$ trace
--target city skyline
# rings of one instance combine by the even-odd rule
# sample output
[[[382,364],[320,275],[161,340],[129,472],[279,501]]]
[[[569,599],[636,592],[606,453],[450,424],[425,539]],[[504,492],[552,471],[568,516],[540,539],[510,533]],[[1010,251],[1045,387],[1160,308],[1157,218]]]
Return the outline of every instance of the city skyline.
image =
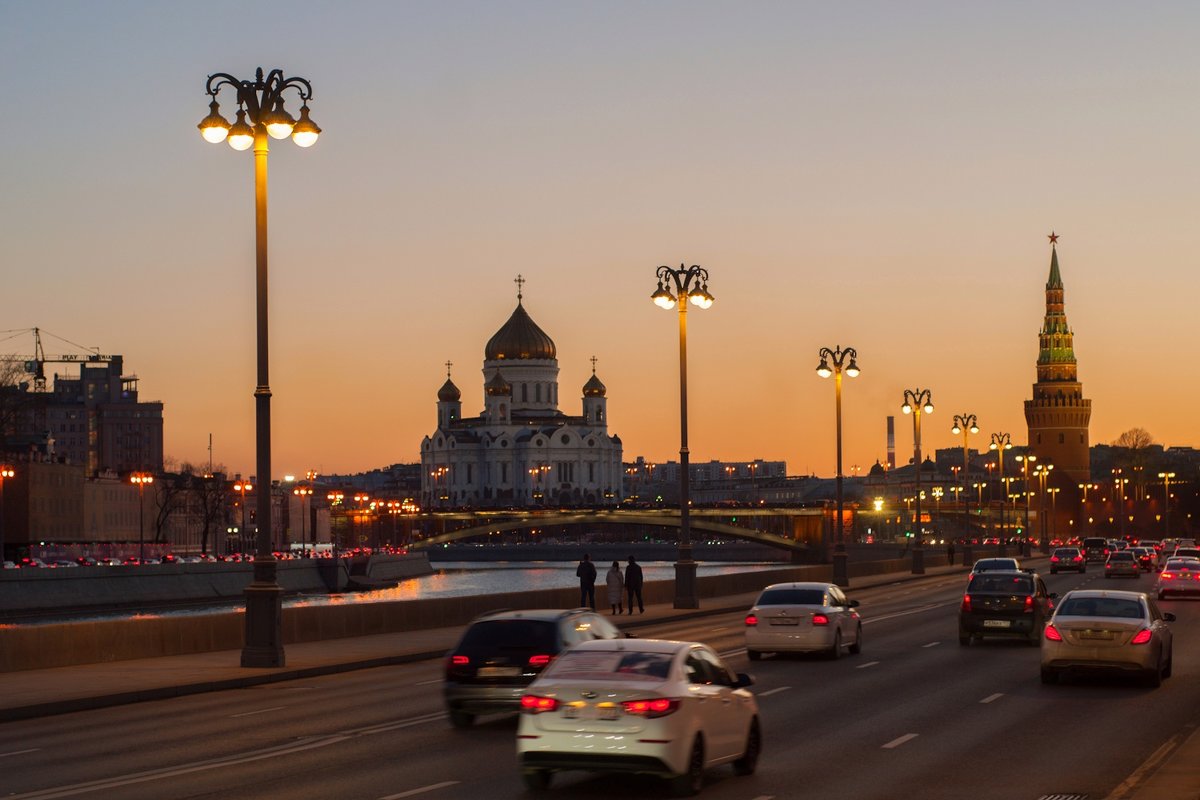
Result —
[[[679,459],[677,321],[650,303],[656,266],[698,263],[710,271],[713,308],[688,315],[690,460],[787,460],[791,474],[834,474],[834,388],[815,374],[819,347],[854,346],[863,374],[844,385],[845,469],[885,458],[885,417],[900,415],[904,388],[930,388],[937,411],[923,422],[924,451],[962,445],[950,431],[954,413],[975,413],[981,429],[969,446],[984,451],[992,431],[1025,445],[1024,401],[1031,397],[1054,229],[1081,380],[1094,404],[1090,429],[1093,446],[1142,426],[1162,445],[1196,445],[1195,426],[1185,409],[1200,389],[1189,301],[1196,291],[1193,139],[1200,58],[1189,45],[1200,11],[1185,6],[1131,9],[1116,3],[961,8],[953,4],[840,8],[784,4],[661,3],[653,6],[459,3],[440,6],[298,3],[288,17],[230,2],[167,10],[149,2],[8,4],[0,12],[0,87],[38,128],[7,126],[0,254],[6,266],[0,331],[34,328],[124,358],[146,399],[164,402],[164,453],[178,461],[214,461],[245,475],[254,474],[253,190],[251,156],[200,139],[207,74],[277,68],[313,82],[312,118],[325,132],[312,149],[273,144],[270,212],[273,475],[354,472],[418,460],[449,360],[468,415],[483,408],[482,348],[516,306],[515,276],[525,275],[524,307],[558,346],[560,407],[573,411],[593,368],[608,389],[610,430],[623,438],[625,461]],[[912,454],[910,426],[897,422],[897,462]],[[31,351],[32,336],[0,343],[0,353]],[[67,112],[87,126],[60,124]]]

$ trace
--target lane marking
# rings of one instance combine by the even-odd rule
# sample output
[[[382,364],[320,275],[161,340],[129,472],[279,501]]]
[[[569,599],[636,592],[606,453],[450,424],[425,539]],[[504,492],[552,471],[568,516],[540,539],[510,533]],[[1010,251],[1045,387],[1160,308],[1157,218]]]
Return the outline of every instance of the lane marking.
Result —
[[[380,798],[380,800],[400,800],[400,799],[414,796],[447,787],[457,785],[460,781],[445,781],[442,782],[395,794],[390,795]]]
[[[436,679],[421,681],[417,682],[415,685],[421,686],[425,685],[429,685],[442,682],[443,678],[436,678]]]
[[[745,647],[740,648],[734,649],[726,651],[722,651],[717,654],[723,658],[731,657],[735,655],[747,653]]]
[[[758,694],[757,697],[762,698],[788,690],[793,687],[787,686],[782,686]]]
[[[752,799],[755,800],[775,800],[775,796],[769,795],[762,795]]]
[[[1115,788],[1104,800],[1125,797],[1130,790],[1136,787],[1152,773],[1157,769],[1159,765],[1179,747],[1187,737],[1191,735],[1187,730],[1176,734],[1161,746],[1123,782]]]
[[[280,706],[278,707],[274,707],[230,715],[233,718],[245,717],[284,709],[288,706]]]
[[[901,617],[928,611],[951,606],[957,606],[961,604],[961,598],[953,601],[925,605],[916,608],[873,617],[863,620],[863,625]]]
[[[3,753],[0,753],[0,758],[6,757],[26,754],[36,752],[42,749],[40,748],[32,748],[28,749]]]
[[[933,641],[922,646],[923,649],[934,647],[940,645],[941,641]]]
[[[856,669],[863,669],[877,665],[882,662],[876,661],[870,661],[857,666]]]
[[[881,749],[893,749],[917,737],[919,735],[914,733],[910,733],[899,737],[886,744],[883,745]]]
[[[979,701],[982,704],[988,704],[993,702],[999,699],[1005,695],[1002,693],[995,693]]]

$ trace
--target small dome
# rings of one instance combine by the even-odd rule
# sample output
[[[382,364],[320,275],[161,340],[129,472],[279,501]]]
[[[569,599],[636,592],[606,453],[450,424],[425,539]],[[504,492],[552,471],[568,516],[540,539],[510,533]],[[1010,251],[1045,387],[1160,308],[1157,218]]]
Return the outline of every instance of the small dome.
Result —
[[[452,381],[448,378],[444,385],[438,390],[438,400],[444,402],[458,402],[461,398],[461,392]]]
[[[485,393],[490,396],[509,396],[512,392],[512,387],[503,377],[499,372],[496,372],[490,380],[484,385]]]
[[[487,343],[485,350],[485,361],[540,359],[552,360],[556,358],[556,347],[551,338],[534,323],[519,301],[518,305],[508,320]]]
[[[586,397],[604,397],[606,393],[606,388],[594,373],[583,386],[583,395]]]
[[[937,466],[928,456],[924,461],[921,466],[921,472],[928,472],[937,473]]]
[[[869,477],[882,477],[886,475],[886,471],[883,466],[879,461],[876,461],[869,471]]]

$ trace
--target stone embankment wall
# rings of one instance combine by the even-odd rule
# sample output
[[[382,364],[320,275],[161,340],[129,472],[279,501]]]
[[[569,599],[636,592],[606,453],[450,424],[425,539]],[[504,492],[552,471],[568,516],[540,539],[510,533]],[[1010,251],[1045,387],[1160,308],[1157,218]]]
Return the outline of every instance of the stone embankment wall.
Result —
[[[27,626],[0,626],[0,672],[224,650],[240,649],[243,642],[243,613],[141,618],[122,620]],[[579,602],[577,587],[503,594],[355,604],[288,607],[283,612],[282,625],[285,644],[463,625],[483,613],[501,608],[572,608]],[[754,592],[770,583],[795,580],[831,580],[831,567],[825,564],[729,575],[698,577],[696,590],[701,599]],[[851,578],[910,570],[907,558],[848,564]],[[672,602],[674,595],[673,580],[647,582],[643,597],[647,604]],[[946,557],[927,555],[926,566],[943,566]]]

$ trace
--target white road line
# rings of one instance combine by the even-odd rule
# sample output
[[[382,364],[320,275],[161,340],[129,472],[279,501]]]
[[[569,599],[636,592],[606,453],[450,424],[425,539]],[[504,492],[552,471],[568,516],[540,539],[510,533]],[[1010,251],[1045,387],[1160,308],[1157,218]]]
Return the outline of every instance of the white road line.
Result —
[[[19,755],[26,754],[39,751],[42,748],[32,748],[28,749],[3,753],[0,753],[0,758]]]
[[[775,796],[767,795],[762,795],[752,799],[755,800],[775,800]]]
[[[442,682],[444,680],[441,678],[417,682],[415,685],[421,686],[425,685],[429,685]]]
[[[1004,696],[1003,693],[995,693],[979,701],[982,704],[986,704],[991,703],[1000,698]]]
[[[233,718],[245,717],[283,709],[288,706],[280,706],[278,707],[274,707],[230,715]]]
[[[785,691],[793,688],[789,686],[783,686],[763,692],[757,694],[757,697],[762,698]]]
[[[950,606],[956,606],[961,604],[961,599],[957,599],[953,601],[926,605],[903,611],[873,617],[863,620],[863,624],[870,624],[881,621],[910,615]]]
[[[893,749],[917,737],[919,735],[914,733],[910,733],[899,737],[886,744],[883,745],[881,749]]]
[[[856,669],[862,669],[870,667],[877,665],[882,662],[876,661],[870,661],[857,666]]]
[[[922,646],[923,649],[928,648],[934,647],[940,645],[940,641],[933,641]]]
[[[380,800],[400,800],[400,799],[414,796],[458,784],[458,781],[446,781],[395,794],[390,795],[380,798]]]
[[[722,658],[726,658],[731,657],[735,655],[742,654],[746,652],[746,647],[740,648],[724,651],[718,653]]]

